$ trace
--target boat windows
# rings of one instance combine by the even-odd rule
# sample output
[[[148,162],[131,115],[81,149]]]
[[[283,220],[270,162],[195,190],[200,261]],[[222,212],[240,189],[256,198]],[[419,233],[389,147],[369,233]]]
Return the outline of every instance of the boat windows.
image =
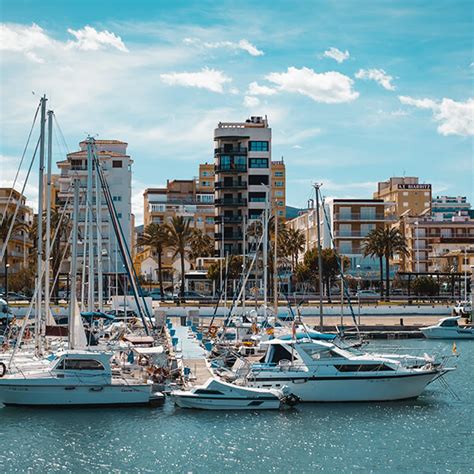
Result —
[[[326,359],[334,357],[340,357],[338,354],[330,350],[322,350],[319,348],[305,348],[304,351],[314,360]]]
[[[368,372],[389,371],[393,371],[393,368],[384,364],[345,364],[343,365],[335,365],[334,367],[340,372]]]
[[[56,369],[61,370],[105,370],[103,365],[99,361],[92,359],[62,359],[56,367]]]
[[[293,359],[292,355],[287,349],[280,345],[275,344],[274,346],[273,344],[273,351],[270,357],[270,360],[268,360],[268,363],[274,364],[278,364],[281,360],[291,360]]]
[[[220,390],[202,389],[198,389],[193,393],[204,395],[204,394],[209,395],[224,395],[223,392],[219,391]]]
[[[440,327],[457,327],[458,325],[457,319],[450,319],[443,321],[440,325]]]

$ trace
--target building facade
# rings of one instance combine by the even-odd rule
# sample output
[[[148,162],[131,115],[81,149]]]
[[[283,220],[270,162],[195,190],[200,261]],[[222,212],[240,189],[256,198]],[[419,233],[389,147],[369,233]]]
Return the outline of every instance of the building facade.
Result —
[[[226,254],[241,254],[243,250],[243,240],[244,224],[260,217],[271,196],[271,144],[272,134],[266,118],[258,117],[252,117],[244,122],[220,122],[214,131],[215,153],[215,240],[216,254],[222,256]]]
[[[282,159],[278,161],[271,161],[271,199],[272,207],[276,210],[279,221],[280,220],[286,221],[286,172],[284,160]]]
[[[392,204],[386,207],[385,211],[387,215],[399,217],[403,215],[414,216],[429,216],[431,212],[432,196],[431,184],[419,184],[419,177],[391,177],[389,180],[378,183],[377,191],[373,195],[373,199],[381,199]]]
[[[0,285],[5,288],[5,273],[16,273],[20,268],[28,265],[28,258],[33,244],[26,229],[12,232],[6,248],[6,256],[0,267],[1,282]],[[29,227],[33,224],[33,211],[26,203],[26,197],[19,192],[12,188],[0,188],[0,220],[6,214],[12,217],[18,204],[18,209],[16,221]],[[4,243],[3,234],[0,238],[0,248],[3,248]]]
[[[469,217],[469,211],[472,209],[470,204],[465,196],[438,196],[432,199],[432,219],[438,221],[450,220],[454,217],[458,216],[465,217]]]
[[[95,140],[96,152],[108,183],[114,204],[127,244],[130,249],[132,242],[133,221],[131,210],[131,169],[133,161],[127,153],[127,143],[116,140]],[[80,187],[80,209],[78,230],[82,236],[84,232],[85,209],[85,198],[87,190],[87,141],[79,143],[80,150],[68,154],[66,159],[57,163],[61,175],[53,179],[53,183],[59,188],[56,192],[54,202],[56,206],[63,205],[68,199],[71,203],[73,189],[73,179],[78,179]],[[115,274],[125,272],[117,241],[113,229],[108,209],[105,200],[102,194],[100,232],[102,243],[102,249],[96,249],[102,256],[103,274],[109,278],[109,283]],[[81,245],[78,250],[79,258],[82,254]],[[93,229],[96,236],[96,222]],[[73,206],[69,205],[69,209]]]

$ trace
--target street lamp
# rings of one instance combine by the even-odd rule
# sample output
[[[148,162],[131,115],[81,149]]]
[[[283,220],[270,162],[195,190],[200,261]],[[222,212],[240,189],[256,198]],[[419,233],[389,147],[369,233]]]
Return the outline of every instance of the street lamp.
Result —
[[[10,265],[8,262],[5,266],[5,296],[8,301],[8,270],[10,266]]]
[[[416,273],[419,273],[419,247],[418,234],[419,226],[418,228],[419,222],[417,221],[414,222],[415,228],[415,245],[416,265]]]

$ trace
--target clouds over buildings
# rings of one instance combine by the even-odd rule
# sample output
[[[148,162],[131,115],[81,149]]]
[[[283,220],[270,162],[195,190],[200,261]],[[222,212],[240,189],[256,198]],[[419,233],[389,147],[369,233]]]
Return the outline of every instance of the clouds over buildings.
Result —
[[[444,98],[440,101],[436,101],[427,98],[417,99],[407,96],[399,96],[399,100],[403,104],[426,110],[431,110],[435,121],[439,123],[437,130],[440,134],[446,136],[450,135],[469,136],[474,135],[474,99],[471,98],[464,102],[458,102],[448,98]]]
[[[373,80],[385,89],[393,92],[396,88],[392,83],[393,77],[389,75],[382,69],[360,69],[355,75],[356,79],[368,80]]]
[[[195,72],[185,72],[177,73],[179,72],[165,73],[160,75],[161,79],[165,84],[182,86],[187,87],[193,87],[206,89],[213,92],[222,93],[224,92],[224,84],[231,82],[231,78],[227,76],[221,71],[207,68],[203,68],[201,71]]]
[[[337,48],[333,47],[332,47],[328,50],[324,51],[323,56],[326,57],[333,59],[339,63],[341,63],[348,59],[350,56],[350,54],[348,50],[342,51]]]

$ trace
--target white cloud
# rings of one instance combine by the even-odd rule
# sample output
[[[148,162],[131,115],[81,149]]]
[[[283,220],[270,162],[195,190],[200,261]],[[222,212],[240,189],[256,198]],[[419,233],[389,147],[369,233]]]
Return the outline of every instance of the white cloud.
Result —
[[[247,94],[252,95],[267,95],[267,96],[276,94],[277,90],[273,88],[266,86],[259,85],[257,82],[251,82],[249,85],[248,89]]]
[[[333,59],[339,63],[341,63],[346,60],[350,57],[350,52],[349,54],[348,50],[344,51],[344,52],[334,47],[332,47],[325,51],[324,52],[323,56]]]
[[[301,148],[300,143],[308,139],[316,136],[321,134],[322,130],[318,127],[309,128],[290,132],[281,129],[275,132],[275,137],[273,140],[273,144],[278,145],[290,145],[295,144]]]
[[[402,104],[413,106],[422,109],[428,109],[432,111],[434,120],[439,123],[437,130],[440,134],[446,136],[450,135],[469,136],[474,135],[474,99],[470,98],[465,102],[457,102],[448,98],[444,98],[438,102],[431,99],[416,99],[406,96],[399,96],[399,99]]]
[[[177,73],[177,72],[162,74],[160,76],[163,82],[169,85],[178,85],[186,87],[194,87],[207,89],[213,92],[221,93],[224,91],[223,87],[225,83],[231,82],[232,79],[227,76],[221,71],[216,70],[214,69],[204,68],[198,72],[189,72]]]
[[[396,89],[392,83],[393,77],[389,75],[382,69],[360,69],[354,76],[359,79],[369,80],[373,80],[383,87],[384,89],[392,91]]]
[[[292,148],[295,149],[301,149],[304,148],[300,145],[293,145]]]
[[[33,23],[31,26],[28,26],[16,24],[0,24],[0,50],[24,53],[29,59],[35,62],[43,62],[43,59],[38,56],[36,52],[38,50],[51,46],[52,42],[48,35],[44,31],[41,27]]]
[[[208,42],[204,42],[196,38],[185,38],[183,41],[185,44],[192,45],[208,49],[214,49],[225,48],[235,50],[241,50],[246,52],[252,56],[260,56],[264,54],[264,52],[260,50],[246,39],[242,39],[238,42],[226,41]]]
[[[260,104],[260,100],[256,97],[249,96],[245,96],[244,99],[244,106],[251,108],[258,106]]]
[[[329,104],[349,102],[355,100],[360,94],[352,89],[354,80],[338,72],[331,71],[323,73],[317,73],[312,69],[304,67],[300,69],[293,67],[289,67],[287,72],[278,73],[274,72],[266,76],[267,79],[277,85],[279,90],[284,91],[298,93],[309,97],[317,102]]]
[[[127,48],[120,37],[113,33],[106,30],[102,31],[98,31],[94,28],[87,25],[83,28],[78,30],[68,29],[67,31],[76,38],[77,41],[70,41],[68,44],[69,47],[76,47],[82,50],[97,50],[106,47],[111,47],[124,52],[128,52]]]

